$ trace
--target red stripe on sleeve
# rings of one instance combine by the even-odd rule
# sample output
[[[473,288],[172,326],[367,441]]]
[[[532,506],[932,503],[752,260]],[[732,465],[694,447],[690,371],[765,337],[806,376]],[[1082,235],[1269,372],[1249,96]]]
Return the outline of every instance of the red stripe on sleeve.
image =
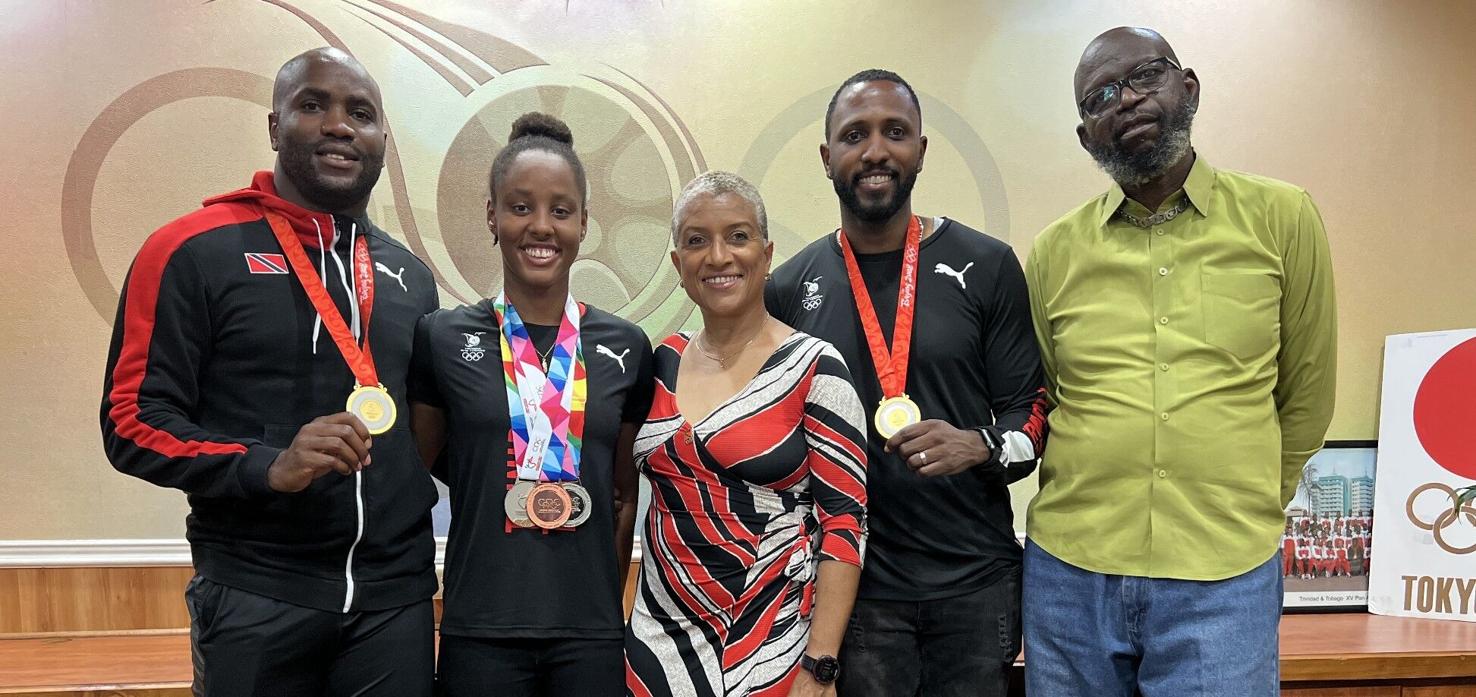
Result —
[[[146,375],[149,351],[155,326],[155,315],[163,273],[174,254],[185,242],[202,233],[228,225],[244,223],[259,219],[260,215],[249,207],[240,205],[214,205],[173,221],[150,236],[136,257],[127,282],[123,337],[118,360],[113,371],[113,387],[109,394],[110,407],[109,414],[117,434],[141,447],[170,458],[245,453],[246,446],[236,443],[220,443],[194,440],[182,441],[172,434],[144,423],[139,418],[138,393]]]

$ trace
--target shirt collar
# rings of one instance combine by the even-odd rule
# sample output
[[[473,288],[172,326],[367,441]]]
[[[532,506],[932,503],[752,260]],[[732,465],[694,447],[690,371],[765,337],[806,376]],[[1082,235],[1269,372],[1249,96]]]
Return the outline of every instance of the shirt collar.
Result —
[[[1216,178],[1216,170],[1199,154],[1195,152],[1195,161],[1182,189],[1194,207],[1201,215],[1208,216],[1211,210],[1212,196]],[[1098,225],[1105,227],[1110,220],[1120,209],[1126,200],[1126,195],[1120,185],[1114,183],[1106,194],[1098,216]]]
[[[1195,161],[1187,178],[1183,188],[1193,205],[1201,215],[1207,216],[1211,213],[1212,196],[1216,179],[1216,171],[1206,162],[1204,158],[1195,153]]]

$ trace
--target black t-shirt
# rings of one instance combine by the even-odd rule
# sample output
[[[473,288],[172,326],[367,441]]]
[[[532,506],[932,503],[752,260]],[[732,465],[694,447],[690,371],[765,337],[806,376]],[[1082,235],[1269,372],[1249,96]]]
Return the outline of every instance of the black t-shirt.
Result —
[[[636,325],[588,305],[579,327],[587,372],[587,400],[580,483],[589,491],[595,507],[590,519],[572,531],[545,532],[537,528],[505,530],[504,500],[511,478],[508,465],[511,458],[510,419],[498,336],[501,331],[491,311],[491,300],[432,313],[421,319],[416,328],[415,366],[410,399],[445,409],[448,439],[434,472],[449,485],[452,517],[445,562],[443,634],[487,638],[622,638],[624,621],[620,586],[623,575],[615,552],[613,467],[618,434],[623,423],[642,424],[649,410],[653,386],[652,349],[644,332]],[[558,328],[529,324],[529,334],[541,354],[555,341]]]
[[[800,330],[831,342],[847,361],[868,416],[868,457],[869,537],[859,596],[872,599],[921,600],[944,598],[972,592],[1019,568],[1022,554],[1015,536],[1006,479],[998,467],[979,466],[950,477],[917,476],[896,454],[886,453],[871,418],[883,394],[858,316],[836,234],[830,234],[810,244],[776,270],[766,292],[766,304],[773,315]],[[1005,432],[1043,421],[1043,375],[1032,327],[1024,275],[1012,249],[1005,243],[947,219],[922,242],[919,257],[916,310],[905,391],[919,405],[924,419],[940,419],[962,429],[994,425]],[[858,255],[858,264],[890,350],[902,260],[901,250],[876,255]],[[1011,464],[1009,481],[1028,475],[1034,462]]]

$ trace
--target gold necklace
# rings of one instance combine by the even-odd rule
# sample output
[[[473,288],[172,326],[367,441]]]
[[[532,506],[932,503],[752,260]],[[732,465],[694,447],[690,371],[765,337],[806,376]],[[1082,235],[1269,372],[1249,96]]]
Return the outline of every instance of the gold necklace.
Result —
[[[703,347],[707,344],[705,330],[699,332],[694,343],[698,343],[698,350],[709,359],[718,363],[721,369],[726,369],[726,361],[737,357],[763,333],[763,326],[757,333],[741,346],[726,356],[720,356],[715,354]],[[767,326],[767,320],[764,325]]]

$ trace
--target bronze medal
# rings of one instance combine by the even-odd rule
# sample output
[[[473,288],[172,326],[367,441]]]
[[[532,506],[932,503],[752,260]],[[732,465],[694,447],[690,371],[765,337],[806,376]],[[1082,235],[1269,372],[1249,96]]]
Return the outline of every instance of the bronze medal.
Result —
[[[565,526],[572,512],[572,502],[570,496],[560,484],[548,482],[536,485],[528,494],[526,501],[526,513],[532,524],[545,529],[555,529]]]

